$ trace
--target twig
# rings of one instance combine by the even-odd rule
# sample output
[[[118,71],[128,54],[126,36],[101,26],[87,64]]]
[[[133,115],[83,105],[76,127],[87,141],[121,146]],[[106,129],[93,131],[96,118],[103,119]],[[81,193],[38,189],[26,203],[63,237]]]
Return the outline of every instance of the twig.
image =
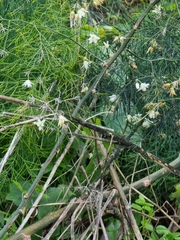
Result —
[[[133,188],[138,189],[143,188],[141,187],[145,187],[145,182],[148,181],[150,182],[150,184],[157,180],[158,179],[163,177],[167,175],[170,172],[166,169],[168,168],[161,168],[161,169],[149,175],[148,176],[141,179],[131,184],[128,184],[128,186],[124,186],[123,189],[124,192],[127,193],[128,193],[129,189],[133,187]],[[178,168],[180,165],[180,153],[178,157],[179,158],[177,158],[168,165],[172,166],[174,168]]]
[[[115,190],[112,190],[109,196],[108,197],[108,198],[105,203],[101,210],[102,211],[98,214],[102,214],[100,215],[102,216],[105,210],[113,198],[115,193]],[[87,235],[87,234],[95,223],[95,222],[98,217],[99,216],[96,216],[89,226],[81,235],[78,239],[79,240],[84,240]]]
[[[33,224],[19,232],[8,238],[7,240],[23,240],[23,235],[32,235],[38,231],[44,228],[58,219],[63,213],[66,209],[66,207],[65,207],[49,214],[45,217],[37,222]],[[72,212],[76,207],[78,203],[79,205],[79,203],[78,199],[77,202],[74,202],[69,211],[70,212]]]
[[[42,240],[49,240],[52,235],[56,229],[62,221],[63,219],[67,217],[67,215],[72,208],[73,204],[74,205],[76,198],[73,198],[69,203],[65,209],[57,220],[46,235]]]
[[[22,135],[23,130],[22,129],[18,129],[15,134],[11,143],[8,149],[8,150],[5,155],[2,159],[0,163],[0,174],[2,171],[4,166],[8,160],[9,156],[10,157],[19,141]]]
[[[102,230],[104,238],[104,240],[109,240],[106,230],[106,229],[103,222],[101,215],[100,217],[100,223]]]
[[[78,211],[82,212],[81,211],[83,210],[84,206],[84,202],[81,202],[74,212],[71,217],[71,240],[75,240],[75,234],[74,227],[75,219],[76,221]],[[80,214],[79,212],[78,216]]]
[[[0,95],[0,99],[6,101],[16,103],[23,105],[37,108],[41,109],[43,107],[40,105],[34,104],[27,101],[21,100],[13,97],[9,97],[4,95]]]
[[[0,128],[0,132],[2,132],[10,128],[14,128],[15,127],[29,124],[34,122],[38,120],[36,119],[44,119],[48,117],[54,116],[56,114],[49,114],[49,115],[34,117],[34,119],[31,119],[24,121],[13,124],[8,125],[6,126],[2,126],[4,127]]]
[[[125,208],[126,214],[127,212],[128,219],[130,222],[132,228],[137,240],[143,240],[143,239],[138,227],[133,214],[130,206],[127,200],[122,187],[119,180],[117,173],[112,165],[111,165],[109,169],[110,171],[111,176],[113,180],[114,184],[118,191],[121,199],[122,199],[123,204]]]
[[[131,226],[137,239],[138,240],[143,240],[142,236],[141,236],[140,232],[133,215],[131,210],[130,205],[127,200],[121,185],[118,177],[117,173],[112,165],[112,163],[109,168],[110,173],[114,183],[114,185],[117,189],[119,193],[120,197],[121,198],[127,214],[129,220],[131,224]],[[101,151],[103,155],[104,156],[108,156],[107,151],[104,146],[103,144],[100,144]]]

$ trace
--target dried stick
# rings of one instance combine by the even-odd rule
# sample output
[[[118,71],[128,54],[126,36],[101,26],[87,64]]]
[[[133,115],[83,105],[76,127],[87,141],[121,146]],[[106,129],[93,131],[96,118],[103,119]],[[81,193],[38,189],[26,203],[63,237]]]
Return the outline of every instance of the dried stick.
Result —
[[[4,127],[0,128],[0,132],[2,132],[8,129],[13,128],[19,126],[26,125],[34,122],[37,121],[37,118],[42,119],[44,119],[48,117],[54,116],[56,114],[51,114],[43,116],[35,117],[32,119],[27,120],[13,124],[8,125],[6,126],[2,126]]]
[[[40,105],[34,104],[27,101],[21,100],[13,97],[3,96],[5,95],[0,95],[0,99],[6,101],[15,103],[23,105],[37,108],[41,109],[43,107]]]
[[[18,129],[15,134],[11,143],[8,149],[8,150],[5,155],[2,159],[0,163],[0,174],[2,171],[4,166],[8,160],[9,156],[10,157],[19,141],[22,135],[23,130],[22,129]]]
[[[8,238],[7,240],[22,240],[24,239],[24,235],[32,235],[38,231],[44,228],[58,219],[63,213],[66,209],[66,207],[65,207],[49,214],[45,217],[37,222],[33,224],[19,232]],[[69,212],[73,212],[74,210],[77,206],[78,203],[79,205],[79,200],[75,201],[69,210]]]
[[[130,188],[134,188],[138,190],[139,189],[143,187],[146,187],[146,182],[149,181],[149,184],[153,183],[153,182],[162,177],[166,176],[169,172],[167,169],[168,168],[161,168],[161,169],[135,182],[130,184],[127,185],[129,186],[125,186],[124,185],[123,190],[125,194],[128,193],[128,192]],[[180,153],[178,157],[179,158],[177,158],[168,165],[172,166],[174,168],[178,168],[180,165]]]
[[[76,199],[77,198],[73,198],[69,203],[65,209],[57,220],[51,228],[50,230],[42,240],[49,240],[52,235],[56,229],[63,220],[65,218],[66,218],[67,215],[72,208],[72,206],[73,206]]]
[[[135,219],[130,206],[127,200],[122,187],[118,177],[118,175],[116,171],[112,165],[111,165],[109,169],[110,171],[111,176],[113,180],[114,184],[118,191],[121,199],[122,199],[123,204],[125,208],[126,214],[127,212],[128,219],[130,222],[132,228],[137,240],[143,240],[142,236],[140,232]]]
[[[105,210],[109,204],[112,200],[114,196],[115,192],[115,190],[112,190],[109,195],[108,198],[105,203],[101,210],[102,211],[98,214],[102,214],[100,215],[102,216]],[[81,235],[78,239],[79,240],[84,240],[87,236],[87,234],[95,223],[96,219],[97,221],[98,216],[96,216],[89,226]]]

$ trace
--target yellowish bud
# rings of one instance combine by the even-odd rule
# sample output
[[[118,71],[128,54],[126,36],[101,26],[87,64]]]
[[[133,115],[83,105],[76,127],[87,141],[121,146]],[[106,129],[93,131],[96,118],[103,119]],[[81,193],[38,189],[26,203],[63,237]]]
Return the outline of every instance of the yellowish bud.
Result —
[[[131,67],[134,69],[138,69],[138,68],[135,62],[133,62],[132,64],[131,62]]]
[[[167,84],[163,84],[163,88],[170,88],[171,84],[169,83],[165,83]]]
[[[176,95],[175,91],[173,87],[171,87],[169,91],[170,95],[169,93],[170,97],[174,97]]]

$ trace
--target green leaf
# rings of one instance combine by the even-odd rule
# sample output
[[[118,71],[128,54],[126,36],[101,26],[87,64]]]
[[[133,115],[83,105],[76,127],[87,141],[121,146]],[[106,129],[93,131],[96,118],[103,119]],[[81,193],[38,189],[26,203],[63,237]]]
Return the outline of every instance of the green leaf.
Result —
[[[118,230],[121,224],[120,221],[116,220],[113,219],[110,224],[107,228],[107,232],[109,239],[117,239],[118,234]]]
[[[57,187],[51,187],[47,189],[46,193],[46,197],[42,198],[40,202],[40,204],[52,204],[50,205],[44,206],[40,206],[38,209],[38,218],[40,219],[45,216],[49,213],[56,210],[57,206],[60,206],[55,204],[63,199],[63,198],[66,191],[68,187],[64,185],[60,185]],[[69,201],[73,194],[73,192],[69,190],[66,196],[63,201],[63,203],[67,203],[65,202]]]
[[[159,238],[155,232],[153,232],[152,231],[150,240],[159,240]]]
[[[7,196],[6,199],[12,201],[18,207],[21,202],[23,197],[27,192],[30,187],[31,187],[32,183],[27,181],[20,180],[17,182],[18,181],[13,181],[13,182],[10,186],[10,191]],[[31,196],[28,201],[28,203],[26,207],[27,208],[31,207],[32,203],[36,198],[39,194],[40,192],[41,186],[38,185],[37,187]]]
[[[4,214],[0,212],[0,227],[3,227],[4,225]]]
[[[149,213],[152,213],[153,210],[152,207],[146,206],[145,204],[144,209],[145,210]]]
[[[158,225],[156,228],[156,232],[161,235],[163,234],[167,234],[166,235],[170,233],[170,232],[166,227],[162,225]]]
[[[26,182],[22,181],[16,182],[18,181],[13,181],[13,182],[10,186],[10,191],[7,196],[6,199],[7,200],[9,200],[13,202],[16,206],[20,206],[19,205],[22,200],[23,196],[27,191],[31,184],[31,183]]]
[[[147,222],[146,223],[144,227],[148,230],[152,232],[153,231],[153,227],[152,224],[151,224]]]
[[[142,210],[142,207],[137,204],[133,203],[131,206],[132,208],[137,210],[140,211]]]

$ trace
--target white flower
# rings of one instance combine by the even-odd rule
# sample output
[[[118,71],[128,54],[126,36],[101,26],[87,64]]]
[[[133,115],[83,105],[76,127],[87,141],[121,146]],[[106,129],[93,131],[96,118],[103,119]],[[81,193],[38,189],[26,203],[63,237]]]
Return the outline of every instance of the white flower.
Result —
[[[114,113],[115,109],[115,106],[112,105],[109,113],[111,114]]]
[[[157,117],[159,114],[159,112],[157,110],[156,112],[153,110],[151,110],[148,112],[149,118],[153,118],[153,119]]]
[[[41,120],[39,119],[35,122],[33,123],[38,127],[39,131],[42,131],[44,127],[45,119]]]
[[[140,86],[138,82],[137,81],[135,85],[137,90],[138,90]]]
[[[89,153],[88,157],[89,157],[90,160],[93,156],[93,153],[91,153],[93,152]]]
[[[152,9],[152,12],[160,16],[162,15],[161,9],[164,8],[160,5],[158,5],[158,7],[157,5],[153,11]]]
[[[83,65],[82,67],[86,70],[88,69],[91,63],[92,62],[88,61],[88,59],[84,58]]]
[[[108,42],[103,42],[105,48],[108,49],[109,47],[109,42],[107,41]]]
[[[1,30],[0,30],[3,34],[7,29],[2,25],[4,24],[0,24]]]
[[[142,114],[138,114],[140,113],[136,114],[132,117],[132,121],[135,122],[137,122],[141,120],[141,118]]]
[[[132,117],[129,113],[126,117],[128,122],[132,122],[130,121],[134,122],[137,122],[141,120],[141,118],[142,114],[138,114],[140,113],[136,114],[133,116]]]
[[[0,51],[0,56],[3,57],[7,55],[8,54],[7,51],[3,50]]]
[[[59,115],[59,119],[58,126],[63,127],[65,126],[65,122],[70,121],[62,115]]]
[[[120,38],[119,36],[119,41],[122,42],[127,38],[123,36],[121,36]]]
[[[81,17],[85,17],[85,16],[88,11],[83,8],[82,8],[78,10],[77,13],[79,19],[83,18]]]
[[[118,42],[122,43],[126,38],[127,37],[121,36],[116,36],[113,41],[114,42]]]
[[[21,85],[28,88],[29,88],[33,87],[31,86],[35,84],[33,83],[29,80],[27,80]]]
[[[71,11],[70,14],[70,28],[73,28],[76,24],[75,19],[75,15],[74,11]]]
[[[30,72],[31,71],[27,71],[26,73],[25,71],[25,76],[29,78]]]
[[[90,34],[90,38],[88,40],[90,44],[93,43],[95,43],[96,45],[97,41],[101,38],[99,37],[98,36],[94,34]]]
[[[86,93],[89,89],[86,85],[83,89],[82,87],[81,93]]]
[[[129,113],[126,117],[128,122],[131,122],[132,118],[132,117]]]
[[[141,83],[139,88],[139,92],[141,90],[145,92],[149,86],[149,83]]]
[[[109,101],[111,102],[115,102],[117,100],[118,96],[119,95],[112,94],[114,95],[109,96]]]
[[[147,119],[146,118],[142,124],[143,127],[145,128],[149,128],[151,123],[153,123],[153,122]]]
[[[162,32],[162,35],[165,36],[166,35],[167,27],[165,27]]]

